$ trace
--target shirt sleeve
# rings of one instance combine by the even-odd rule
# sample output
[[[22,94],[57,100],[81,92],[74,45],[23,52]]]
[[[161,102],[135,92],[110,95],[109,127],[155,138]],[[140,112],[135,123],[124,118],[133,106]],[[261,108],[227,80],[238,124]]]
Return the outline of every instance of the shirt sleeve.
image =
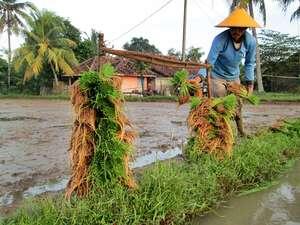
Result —
[[[215,37],[212,43],[212,45],[209,53],[207,59],[207,63],[208,63],[213,66],[214,66],[215,63],[217,59],[220,52],[223,48],[223,40],[218,36],[216,37]],[[206,68],[202,68],[198,71],[198,75],[204,77],[208,76],[207,75],[206,72]]]
[[[256,41],[253,39],[249,45],[249,48],[246,54],[245,59],[245,80],[248,81],[253,81],[254,79],[254,68],[255,64],[256,48]]]

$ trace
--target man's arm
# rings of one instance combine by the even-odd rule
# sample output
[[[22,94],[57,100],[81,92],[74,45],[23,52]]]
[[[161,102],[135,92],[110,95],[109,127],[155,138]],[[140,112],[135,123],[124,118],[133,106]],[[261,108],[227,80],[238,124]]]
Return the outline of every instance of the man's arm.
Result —
[[[254,68],[255,64],[256,48],[256,43],[254,39],[253,38],[249,44],[249,48],[246,54],[245,59],[245,72],[246,86],[249,94],[252,94],[254,85]]]
[[[219,54],[222,49],[223,43],[222,45],[223,41],[218,35],[217,37],[215,37],[212,43],[212,45],[209,53],[207,59],[207,63],[208,63],[213,66],[217,59]],[[198,75],[205,78],[207,76],[206,72],[206,68],[202,68],[198,71]]]

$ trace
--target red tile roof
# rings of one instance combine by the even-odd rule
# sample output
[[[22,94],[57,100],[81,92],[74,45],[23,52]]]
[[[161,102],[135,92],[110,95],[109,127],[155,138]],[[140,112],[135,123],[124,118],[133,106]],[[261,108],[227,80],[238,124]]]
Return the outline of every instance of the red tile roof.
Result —
[[[120,76],[140,76],[140,74],[136,68],[135,67],[135,62],[132,60],[125,58],[121,57],[103,56],[97,57],[99,56],[94,57],[84,61],[75,67],[73,68],[74,74],[70,75],[64,75],[67,76],[80,76],[80,73],[90,70],[96,70],[100,67],[98,66],[107,63],[111,63],[115,68],[117,72]],[[172,77],[174,74],[178,69],[176,68],[172,68],[164,66],[155,65],[151,65],[150,67],[146,69],[143,73],[144,76],[155,77],[162,77],[160,76],[167,77]],[[197,73],[197,70],[189,70],[189,73],[193,73],[193,74]]]

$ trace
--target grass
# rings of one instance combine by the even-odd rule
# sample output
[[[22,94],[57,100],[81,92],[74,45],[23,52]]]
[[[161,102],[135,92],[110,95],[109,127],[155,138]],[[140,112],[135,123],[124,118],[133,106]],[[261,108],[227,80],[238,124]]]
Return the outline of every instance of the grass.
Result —
[[[0,94],[0,99],[41,99],[58,100],[69,100],[70,98],[70,96],[66,94],[59,94],[43,95],[39,95],[21,94],[11,93],[9,94]]]
[[[220,161],[207,154],[190,161],[158,163],[144,171],[139,177],[139,188],[132,192],[117,184],[106,186],[97,186],[91,194],[86,199],[74,199],[70,202],[65,201],[62,197],[56,198],[48,198],[27,203],[14,215],[1,221],[3,225],[40,225],[61,224],[66,225],[93,224],[134,224],[187,224],[190,216],[200,214],[210,210],[221,202],[236,194],[251,192],[275,180],[281,174],[288,169],[299,155],[300,151],[300,118],[287,124],[285,128],[278,132],[265,131],[254,137],[241,140],[239,144],[235,146],[232,158]]]
[[[255,93],[261,100],[263,102],[300,102],[300,94],[294,93],[280,93],[267,92],[263,93]],[[69,100],[69,96],[67,94],[53,95],[47,95],[43,96],[39,95],[17,94],[12,93],[10,94],[0,94],[0,99],[46,99],[65,100]],[[164,96],[160,95],[148,96],[141,97],[137,96],[128,96],[130,95],[124,97],[126,101],[135,102],[173,102],[177,101],[177,97],[175,96]]]
[[[177,96],[168,96],[158,95],[154,95],[152,96],[146,96],[142,97],[136,96],[125,96],[125,100],[127,101],[134,102],[173,102],[177,101]]]
[[[270,92],[266,92],[264,93],[254,93],[262,100],[260,101],[267,102],[300,102],[300,93],[278,93]]]

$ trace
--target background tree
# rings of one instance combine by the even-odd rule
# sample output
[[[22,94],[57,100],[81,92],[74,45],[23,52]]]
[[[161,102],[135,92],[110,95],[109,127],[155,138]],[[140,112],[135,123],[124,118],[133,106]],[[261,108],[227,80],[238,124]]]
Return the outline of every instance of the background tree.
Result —
[[[21,47],[16,50],[15,59],[15,67],[18,71],[23,65],[25,68],[24,81],[31,79],[34,76],[40,75],[43,69],[49,68],[53,74],[56,85],[58,85],[58,73],[62,72],[66,74],[73,74],[72,66],[77,63],[74,53],[72,49],[76,46],[75,42],[65,37],[64,32],[64,24],[62,20],[53,13],[45,10],[39,13],[33,18],[28,20],[29,29],[24,30],[25,43]]]
[[[292,3],[298,1],[296,0],[277,0],[280,4],[283,10],[286,11],[288,8]],[[295,20],[300,18],[300,4],[299,4],[297,9],[292,13],[290,20],[291,21]]]
[[[80,62],[95,56],[97,55],[98,47],[98,39],[99,33],[92,29],[90,35],[84,33],[86,37],[81,40],[80,41],[77,46],[74,50],[75,55],[79,62]]]
[[[261,44],[262,68],[263,73],[267,75],[264,79],[264,85],[267,91],[300,91],[300,79],[287,79],[290,77],[300,77],[300,36],[292,36],[287,34],[283,34],[279,32],[270,30],[262,30],[258,36]]]
[[[250,15],[254,18],[255,18],[254,15],[253,4],[257,5],[259,8],[259,10],[263,18],[264,25],[266,25],[266,9],[264,0],[233,0],[230,7],[231,11],[237,6],[239,5],[245,8],[249,8]],[[258,42],[257,33],[255,28],[252,28],[252,33],[257,42],[256,53],[256,76],[257,80],[258,92],[263,92],[264,90],[262,79],[261,66],[260,51]]]
[[[292,36],[288,34],[283,34],[279,32],[270,30],[262,30],[259,34],[258,38],[259,38],[261,45],[262,69],[265,74],[276,76],[300,76],[300,60],[299,56],[300,52],[300,36]]]
[[[180,51],[179,51],[174,48],[172,48],[167,51],[167,55],[170,56],[174,57],[179,60],[180,60],[181,55],[182,55]]]
[[[186,56],[186,57],[188,61],[198,62],[202,59],[201,58],[204,54],[204,53],[201,49],[200,47],[196,48],[192,46],[192,47],[189,48],[187,53]]]
[[[199,62],[201,59],[201,58],[205,53],[203,52],[201,47],[195,47],[191,46],[193,47],[188,48],[185,55],[187,60],[195,62]],[[170,49],[169,49],[167,54],[176,58],[179,60],[180,60],[182,53],[181,55],[181,51],[179,51],[173,48],[172,48]]]
[[[155,45],[150,44],[148,39],[142,37],[138,38],[134,37],[131,41],[124,44],[123,47],[125,50],[141,52],[148,53],[152,53],[157,54],[161,53],[155,46]],[[138,72],[140,73],[141,77],[141,81],[142,93],[144,93],[144,77],[143,75],[146,70],[150,67],[149,64],[145,63],[141,61],[136,61],[135,66]]]
[[[150,44],[148,39],[142,37],[138,38],[137,37],[133,37],[131,41],[124,44],[123,47],[126,50],[142,52],[149,53],[153,53],[158,54],[162,53],[155,47],[155,45]]]
[[[5,85],[6,81],[6,74],[8,66],[8,64],[6,60],[4,60],[1,56],[0,61],[0,90],[1,90],[5,89],[2,87]]]
[[[36,8],[33,3],[29,2],[18,2],[15,0],[0,0],[0,33],[4,32],[5,28],[7,28],[8,42],[8,67],[7,74],[8,84],[8,88],[10,88],[11,72],[11,59],[12,55],[11,48],[11,37],[12,33],[16,34],[17,36],[19,33],[20,29],[25,27],[24,20],[24,19],[28,18],[28,13],[25,11],[28,10],[36,11]]]

